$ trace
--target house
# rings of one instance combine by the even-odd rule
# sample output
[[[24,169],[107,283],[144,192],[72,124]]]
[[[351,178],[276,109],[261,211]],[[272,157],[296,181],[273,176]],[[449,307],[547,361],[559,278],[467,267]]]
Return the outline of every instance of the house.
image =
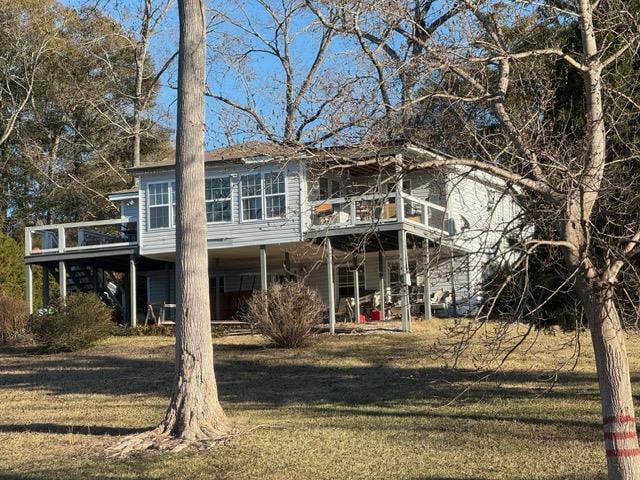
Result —
[[[331,328],[347,303],[360,310],[365,301],[378,306],[380,317],[400,316],[404,330],[410,330],[412,315],[439,309],[448,315],[473,314],[480,301],[480,285],[489,265],[501,257],[507,247],[505,232],[512,228],[519,211],[504,182],[494,176],[464,168],[420,169],[420,161],[439,154],[427,148],[404,142],[374,148],[336,147],[319,150],[299,150],[253,142],[207,152],[205,190],[212,319],[229,320],[249,294],[272,283],[296,278],[317,289],[327,308]],[[25,232],[28,302],[33,312],[33,266],[39,266],[59,280],[62,297],[71,289],[99,291],[120,306],[132,326],[141,321],[151,304],[157,308],[175,302],[175,164],[172,158],[130,169],[137,180],[135,188],[110,194],[109,199],[120,207],[121,217],[109,220],[28,227]],[[47,282],[43,283],[43,298],[48,301]]]

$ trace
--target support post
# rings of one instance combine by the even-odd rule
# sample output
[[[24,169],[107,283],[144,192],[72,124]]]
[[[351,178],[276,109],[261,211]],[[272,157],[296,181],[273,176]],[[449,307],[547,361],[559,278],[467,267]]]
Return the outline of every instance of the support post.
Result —
[[[329,312],[330,334],[335,335],[335,325],[336,321],[335,314],[335,293],[333,269],[333,256],[331,240],[328,236],[326,239],[326,252],[327,274],[328,284],[329,306]]]
[[[294,281],[295,277],[292,271],[291,270],[291,265],[290,256],[289,252],[285,252],[284,257],[284,262],[285,272],[289,281]]]
[[[221,277],[219,271],[219,258],[215,258],[214,263],[215,292],[214,304],[215,306],[215,320],[221,320],[221,300],[220,281]]]
[[[268,287],[267,264],[267,254],[266,245],[260,245],[260,267],[261,289],[265,293]]]
[[[406,236],[406,231],[402,229],[398,231],[399,255],[400,288],[401,304],[402,331],[407,332],[411,330],[410,321],[410,310],[408,290],[408,268]]]
[[[26,286],[25,290],[26,300],[28,307],[30,316],[33,313],[34,308],[33,303],[33,272],[31,264],[26,264]]]
[[[66,261],[59,261],[59,283],[60,297],[64,303],[67,296],[67,284],[66,265]]]
[[[452,317],[457,317],[457,301],[456,297],[455,276],[454,257],[452,251],[450,259],[450,265],[451,287],[451,305]]]
[[[43,307],[47,308],[50,302],[49,281],[49,268],[47,265],[43,265],[43,278],[42,289]]]
[[[378,260],[379,282],[380,300],[380,304],[381,320],[384,321],[386,317],[385,308],[386,295],[385,286],[385,282],[384,261],[383,254],[381,250],[379,250],[378,255]]]
[[[402,157],[399,153],[396,157],[396,163],[395,168],[397,177],[396,186],[396,217],[399,222],[403,222],[405,218],[404,200],[403,196],[404,186],[403,176],[404,176],[402,165]]]
[[[133,329],[137,326],[137,271],[135,259],[134,255],[130,255],[129,264],[129,269],[130,307],[129,311],[130,317],[130,324]]]
[[[430,276],[430,257],[429,244],[428,240],[425,240],[423,248],[424,250],[423,255],[423,295],[425,314],[425,320],[432,320],[431,303]]]
[[[354,300],[355,304],[354,309],[354,321],[359,324],[360,316],[360,303],[359,280],[359,272],[358,257],[357,253],[353,253],[353,273],[354,295]]]

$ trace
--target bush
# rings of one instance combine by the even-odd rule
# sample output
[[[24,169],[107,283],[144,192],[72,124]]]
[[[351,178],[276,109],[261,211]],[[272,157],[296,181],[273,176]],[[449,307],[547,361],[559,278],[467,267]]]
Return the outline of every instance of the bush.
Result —
[[[29,316],[27,304],[23,301],[12,298],[3,293],[0,293],[0,345],[7,345],[16,343],[25,337],[27,332],[27,325]]]
[[[290,282],[283,284],[273,284],[265,293],[260,291],[255,293],[248,301],[245,318],[258,332],[267,337],[278,347],[295,348],[304,345],[308,340],[315,325],[320,321],[324,307],[317,292],[301,283],[297,282]]]
[[[75,293],[68,296],[65,304],[58,302],[51,307],[32,317],[31,329],[35,339],[44,349],[48,353],[77,351],[88,347],[99,340],[109,336],[113,326],[111,309],[104,304],[96,295],[88,293]]]

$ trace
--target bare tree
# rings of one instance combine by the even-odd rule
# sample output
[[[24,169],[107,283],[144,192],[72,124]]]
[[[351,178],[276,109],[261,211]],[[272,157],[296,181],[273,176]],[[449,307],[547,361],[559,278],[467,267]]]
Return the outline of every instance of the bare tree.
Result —
[[[176,273],[177,295],[176,349],[176,375],[172,399],[161,428],[163,433],[189,441],[216,441],[228,435],[229,429],[226,417],[219,402],[213,364],[213,353],[211,338],[208,274],[208,261],[204,191],[204,100],[206,45],[205,9],[203,0],[179,0],[180,31],[176,152],[177,218],[177,256]]]
[[[0,17],[0,35],[3,39],[3,45],[0,50],[0,147],[6,142],[12,133],[21,114],[27,106],[38,78],[39,70],[41,63],[57,33],[56,29],[52,25],[53,16],[47,9],[45,5],[32,10],[32,17],[20,19],[23,5],[3,2]]]
[[[638,189],[637,144],[633,153],[619,156],[608,147],[611,139],[624,125],[625,118],[615,113],[613,97],[625,97],[610,86],[608,73],[623,56],[637,54],[640,37],[637,19],[626,3],[616,0],[596,2],[581,0],[570,2],[480,2],[466,0],[457,7],[461,13],[436,35],[406,11],[393,9],[394,2],[369,5],[364,13],[357,9],[363,4],[350,4],[350,15],[367,14],[369,23],[387,35],[374,42],[385,52],[395,43],[390,37],[398,35],[421,47],[418,56],[405,66],[415,71],[402,74],[416,80],[410,99],[400,96],[400,108],[443,102],[460,117],[460,126],[470,141],[467,157],[452,158],[425,150],[419,162],[403,167],[407,170],[435,167],[467,167],[487,172],[506,180],[519,200],[531,229],[524,228],[520,251],[527,255],[542,247],[560,251],[567,282],[572,282],[589,325],[599,381],[609,479],[640,479],[640,458],[624,330],[615,300],[615,290],[624,270],[629,269],[640,250],[640,220],[637,209],[621,194],[628,188]],[[562,121],[554,103],[556,85],[550,75],[559,64],[573,70],[582,80],[581,94],[584,101],[578,112],[583,129]],[[573,23],[580,33],[577,49],[547,32]],[[381,71],[401,71],[390,52]],[[359,41],[372,37],[352,28]],[[475,108],[472,120],[464,114]],[[380,83],[389,85],[392,79],[385,77]],[[401,27],[411,23],[411,29]]]
[[[176,309],[176,370],[172,398],[164,419],[153,435],[160,435],[156,442],[172,446],[196,443],[205,445],[227,439],[231,430],[219,401],[214,370],[210,318],[208,262],[204,192],[204,100],[206,45],[205,10],[203,0],[179,0],[180,29],[176,153],[177,216]],[[132,450],[144,449],[151,445],[147,433],[125,441],[116,448],[117,452],[127,453]]]
[[[220,77],[233,82],[237,88],[233,90],[209,89],[208,96],[216,100],[222,108],[222,129],[232,144],[240,135],[244,141],[248,137],[258,138],[272,143],[305,146],[331,141],[357,127],[366,116],[359,105],[375,106],[366,92],[362,88],[363,79],[356,73],[346,74],[352,59],[347,52],[335,43],[336,31],[318,21],[305,6],[304,0],[290,0],[279,2],[253,0],[249,2],[232,1],[213,10],[214,26],[217,41],[210,46],[214,53],[211,69]],[[328,22],[336,21],[337,9],[327,9]]]

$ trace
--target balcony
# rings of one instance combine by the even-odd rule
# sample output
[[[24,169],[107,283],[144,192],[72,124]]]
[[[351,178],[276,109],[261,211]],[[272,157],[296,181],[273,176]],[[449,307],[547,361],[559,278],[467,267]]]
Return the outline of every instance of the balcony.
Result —
[[[72,253],[110,248],[133,247],[138,245],[138,226],[136,218],[125,217],[118,219],[27,227],[25,229],[25,256],[31,256],[51,254]]]
[[[405,193],[400,194],[393,193],[385,195],[372,194],[355,197],[337,198],[310,202],[311,214],[309,229],[316,230],[351,227],[398,222],[408,222],[442,234],[448,234],[448,219],[445,207],[422,200]]]

